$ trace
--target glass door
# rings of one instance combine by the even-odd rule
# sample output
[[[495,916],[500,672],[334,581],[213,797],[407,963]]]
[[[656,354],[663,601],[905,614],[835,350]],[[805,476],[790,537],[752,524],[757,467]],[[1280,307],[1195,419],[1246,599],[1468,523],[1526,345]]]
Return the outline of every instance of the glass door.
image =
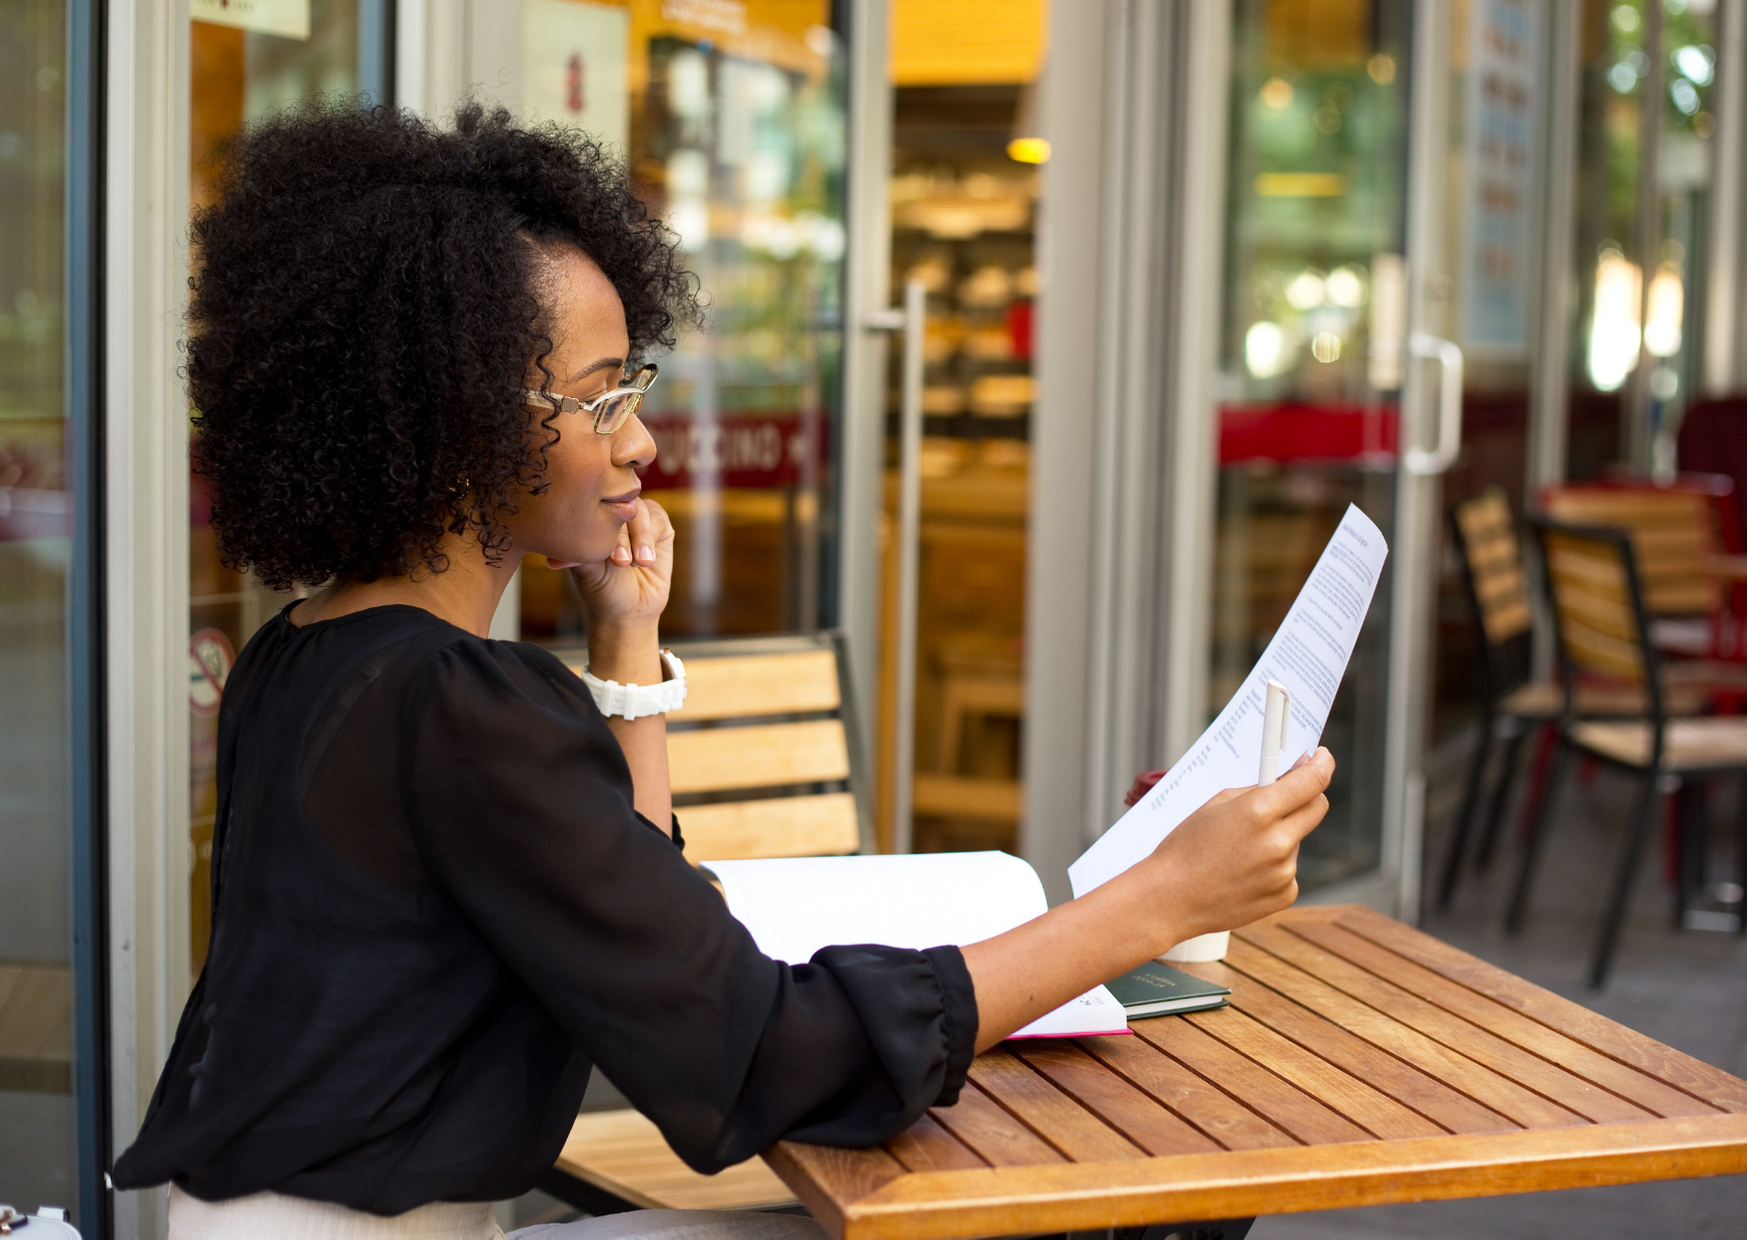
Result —
[[[890,64],[894,117],[890,195],[892,288],[921,288],[920,435],[907,453],[902,432],[905,346],[893,345],[887,386],[881,581],[878,820],[881,848],[898,851],[1017,850],[1023,792],[1022,751],[1027,523],[1030,496],[1033,304],[1037,294],[1035,216],[1047,146],[1035,137],[1035,83],[1042,59],[1046,13],[1041,2],[942,7],[905,0],[892,6]],[[914,470],[915,519],[903,512],[904,471]]]
[[[1347,504],[1357,504],[1390,536],[1390,561],[1323,737],[1340,760],[1327,821],[1304,845],[1299,880],[1311,898],[1357,899],[1412,916],[1416,898],[1432,595],[1428,588],[1438,545],[1438,475],[1453,462],[1460,423],[1438,415],[1460,373],[1451,223],[1445,211],[1445,142],[1459,15],[1437,0],[1391,0],[1333,5],[1302,0],[1240,0],[1234,7],[1222,339],[1218,371],[1217,504],[1209,658],[1209,715],[1223,706],[1274,633]]]
[[[222,0],[192,0],[190,11],[190,204],[195,210],[211,202],[224,144],[248,121],[323,94],[381,97],[387,77],[387,0],[291,0],[277,5],[233,6]],[[295,595],[277,593],[223,564],[210,520],[210,501],[199,476],[191,476],[188,681],[192,871],[189,877],[192,968],[197,974],[204,961],[210,932],[210,858],[216,806],[217,719],[220,695],[237,652],[266,620]]]

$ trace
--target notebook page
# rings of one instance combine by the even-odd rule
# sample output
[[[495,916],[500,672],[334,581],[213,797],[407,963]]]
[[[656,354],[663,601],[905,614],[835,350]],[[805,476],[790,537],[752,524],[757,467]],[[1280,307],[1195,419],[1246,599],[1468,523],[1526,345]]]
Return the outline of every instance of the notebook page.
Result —
[[[916,949],[948,944],[960,946],[990,938],[1043,914],[1049,907],[1040,882],[1029,864],[1004,852],[976,852],[708,862],[707,869],[718,878],[730,909],[766,955],[793,964],[804,963],[820,948],[835,944],[874,943]],[[1126,1031],[1126,1012],[1101,985],[1016,1032],[1015,1037],[1046,1037]]]
[[[772,859],[707,863],[720,882],[730,909],[766,955],[793,964],[805,963],[819,948],[834,944],[874,943],[917,949],[946,944],[961,945],[992,937],[1043,914],[1049,907],[1039,879],[1027,862],[1000,851],[984,852]]]
[[[1125,814],[1068,869],[1075,897],[1089,892],[1149,855],[1176,826],[1219,791],[1256,784],[1268,678],[1284,682],[1292,696],[1285,743],[1278,764],[1283,774],[1300,755],[1316,748],[1370,605],[1388,550],[1379,527],[1351,504],[1280,627],[1242,686],[1203,734],[1143,799]]]

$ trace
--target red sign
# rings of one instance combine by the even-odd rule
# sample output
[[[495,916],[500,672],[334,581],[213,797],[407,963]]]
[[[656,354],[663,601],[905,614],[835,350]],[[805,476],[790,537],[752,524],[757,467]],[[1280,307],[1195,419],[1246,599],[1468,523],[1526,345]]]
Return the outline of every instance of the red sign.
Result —
[[[790,414],[729,415],[713,421],[682,414],[644,416],[642,420],[657,443],[657,460],[642,474],[645,485],[653,489],[686,488],[714,481],[718,487],[751,489],[789,488],[816,480],[822,453],[824,418]]]
[[[1284,403],[1275,405],[1229,406],[1220,409],[1219,438],[1219,461],[1223,465],[1252,460],[1289,461],[1356,461],[1381,465],[1393,460],[1397,449],[1397,412],[1392,406],[1368,407],[1315,406]]]

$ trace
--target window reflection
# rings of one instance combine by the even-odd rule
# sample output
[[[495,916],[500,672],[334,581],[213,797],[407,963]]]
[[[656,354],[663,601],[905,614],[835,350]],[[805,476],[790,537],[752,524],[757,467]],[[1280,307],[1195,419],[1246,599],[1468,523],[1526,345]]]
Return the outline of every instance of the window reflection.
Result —
[[[667,222],[708,298],[707,330],[690,334],[661,362],[663,378],[640,414],[659,446],[657,460],[643,477],[647,495],[667,507],[677,531],[673,590],[662,628],[673,637],[811,629],[834,620],[822,567],[828,550],[842,309],[844,119],[840,52],[827,3],[703,5],[639,2],[622,7],[571,0],[535,0],[524,9],[523,101],[536,117],[573,124],[622,149],[651,210]],[[522,566],[522,636],[562,642],[578,633],[581,617],[569,578],[531,559]]]
[[[65,131],[66,11],[60,0],[18,0],[0,7],[0,238],[0,470],[0,790],[0,1200],[30,1211],[42,1204],[73,1208],[77,1203],[71,979],[69,737],[66,625],[72,509],[67,461],[70,444],[63,398]]]

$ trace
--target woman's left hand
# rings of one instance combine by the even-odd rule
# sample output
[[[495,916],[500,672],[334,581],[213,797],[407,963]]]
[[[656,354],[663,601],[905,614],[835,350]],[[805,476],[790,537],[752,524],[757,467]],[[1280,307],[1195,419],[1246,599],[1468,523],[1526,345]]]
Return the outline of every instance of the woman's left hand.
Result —
[[[646,498],[639,498],[637,515],[621,530],[618,544],[605,560],[575,565],[570,569],[583,597],[591,634],[599,627],[626,629],[655,628],[669,599],[675,535],[672,523],[662,506]]]

